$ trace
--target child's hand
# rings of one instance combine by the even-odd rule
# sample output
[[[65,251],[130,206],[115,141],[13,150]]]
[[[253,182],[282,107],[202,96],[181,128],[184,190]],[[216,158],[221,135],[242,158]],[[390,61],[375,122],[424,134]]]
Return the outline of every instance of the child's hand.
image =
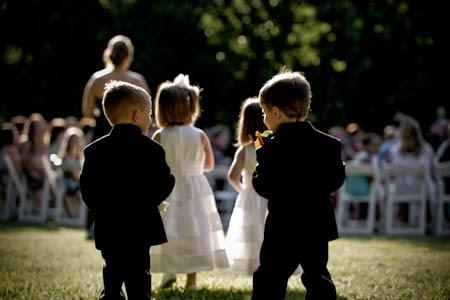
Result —
[[[256,134],[255,147],[256,149],[260,148],[265,142],[268,138],[269,139],[272,134],[272,131],[268,130],[266,130],[262,133],[261,133],[258,131],[256,131],[255,136]]]
[[[158,208],[160,212],[165,212],[170,205],[170,203],[166,201],[164,201],[159,204],[161,205],[158,205]]]

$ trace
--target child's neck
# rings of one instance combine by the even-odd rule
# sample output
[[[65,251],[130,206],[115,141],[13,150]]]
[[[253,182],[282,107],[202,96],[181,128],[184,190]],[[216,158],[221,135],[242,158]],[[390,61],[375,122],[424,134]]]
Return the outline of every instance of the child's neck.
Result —
[[[298,123],[303,122],[307,119],[305,117],[297,119],[296,117],[290,118],[286,117],[286,118],[280,121],[279,124],[279,125],[289,123]]]
[[[169,121],[168,126],[176,126],[187,125],[187,123],[185,122],[170,122]]]

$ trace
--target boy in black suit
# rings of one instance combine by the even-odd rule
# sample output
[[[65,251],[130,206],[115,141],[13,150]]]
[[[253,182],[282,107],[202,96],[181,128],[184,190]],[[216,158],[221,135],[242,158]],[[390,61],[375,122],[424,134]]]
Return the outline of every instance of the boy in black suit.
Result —
[[[331,198],[331,194],[340,187],[345,179],[345,169],[341,157],[341,145],[339,140],[317,130],[306,119],[310,108],[311,91],[309,83],[300,72],[285,72],[275,76],[262,87],[259,93],[260,104],[264,114],[264,123],[273,133],[257,151],[257,166],[253,176],[253,185],[258,194],[268,199],[268,214],[265,225],[264,238],[260,254],[260,266],[253,274],[253,300],[265,299],[276,300],[285,299],[288,279],[300,263],[303,269],[302,281],[306,289],[306,300],[318,299],[322,300],[336,299],[336,290],[327,268],[328,254],[328,242],[337,238],[338,234]]]
[[[175,179],[165,161],[165,152],[161,146],[147,137],[151,121],[151,100],[149,95],[143,88],[121,81],[113,81],[106,85],[103,100],[105,115],[113,127],[109,134],[93,142],[84,149],[85,160],[80,178],[80,186],[83,199],[93,214],[95,242],[96,248],[100,250],[105,262],[103,272],[104,288],[100,299],[125,299],[121,293],[121,284],[125,283],[128,299],[151,299],[151,283],[149,250],[151,245],[163,244],[167,241],[158,206],[170,193],[174,187]]]

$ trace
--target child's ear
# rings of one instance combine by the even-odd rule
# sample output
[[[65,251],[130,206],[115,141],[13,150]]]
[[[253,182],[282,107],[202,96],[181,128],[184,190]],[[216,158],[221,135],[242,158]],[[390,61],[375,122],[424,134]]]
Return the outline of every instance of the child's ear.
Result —
[[[135,108],[132,112],[132,116],[133,122],[138,123],[139,123],[141,116],[140,111],[136,109]]]
[[[283,120],[287,118],[288,118],[284,112],[284,111],[279,108],[275,106],[273,108],[273,113],[276,119]]]
[[[277,118],[280,118],[282,114],[282,112],[278,107],[274,106],[272,108],[274,116]]]

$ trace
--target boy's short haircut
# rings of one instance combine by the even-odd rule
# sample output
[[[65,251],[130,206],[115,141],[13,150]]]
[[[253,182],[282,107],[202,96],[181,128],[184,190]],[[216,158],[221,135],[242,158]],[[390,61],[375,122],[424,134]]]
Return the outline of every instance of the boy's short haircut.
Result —
[[[276,75],[264,84],[259,93],[260,103],[269,106],[275,106],[281,110],[287,117],[300,119],[306,117],[307,117],[310,107],[311,97],[312,97],[310,84],[301,72],[284,72]]]
[[[111,81],[106,84],[102,102],[105,115],[111,125],[117,124],[124,115],[128,112],[130,108],[144,108],[148,106],[151,108],[151,97],[145,89],[130,83],[122,81]]]

